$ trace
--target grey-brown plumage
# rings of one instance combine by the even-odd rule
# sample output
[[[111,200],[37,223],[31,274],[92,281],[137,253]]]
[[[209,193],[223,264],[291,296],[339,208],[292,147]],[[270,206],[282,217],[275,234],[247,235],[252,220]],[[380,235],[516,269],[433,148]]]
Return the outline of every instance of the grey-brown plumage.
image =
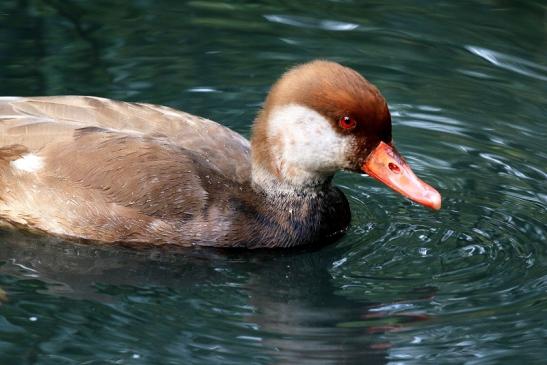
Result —
[[[282,195],[270,196],[251,184],[249,142],[238,134],[214,122],[166,107],[147,104],[128,103],[93,97],[63,96],[59,97],[9,98],[0,100],[0,218],[6,223],[67,238],[133,245],[150,244],[200,245],[228,247],[287,247],[323,240],[345,228],[349,220],[349,208],[343,195],[329,184],[319,192],[303,192],[286,200]],[[30,155],[39,156],[42,166],[36,171],[18,171],[13,162]]]

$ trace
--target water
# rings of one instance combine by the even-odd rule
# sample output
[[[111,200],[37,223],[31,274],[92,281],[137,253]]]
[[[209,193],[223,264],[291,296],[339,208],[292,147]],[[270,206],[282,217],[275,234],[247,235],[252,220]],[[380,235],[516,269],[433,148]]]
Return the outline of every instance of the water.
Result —
[[[543,1],[408,1],[267,2],[151,1],[3,1],[0,5],[0,95],[90,94],[126,100],[166,104],[216,120],[248,136],[251,122],[271,83],[289,66],[315,58],[328,58],[352,66],[381,88],[392,109],[396,145],[423,179],[438,187],[445,199],[439,214],[411,204],[370,179],[352,174],[338,174],[336,181],[350,198],[354,222],[348,234],[336,244],[316,250],[237,253],[197,250],[185,253],[137,252],[124,249],[76,245],[19,233],[2,232],[0,238],[0,364],[521,364],[544,364],[547,357],[546,139],[547,91],[547,7]]]

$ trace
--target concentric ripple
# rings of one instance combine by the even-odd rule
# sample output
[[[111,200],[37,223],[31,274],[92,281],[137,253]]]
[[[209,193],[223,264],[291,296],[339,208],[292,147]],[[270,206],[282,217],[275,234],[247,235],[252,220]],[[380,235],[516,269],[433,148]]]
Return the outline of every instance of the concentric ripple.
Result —
[[[439,212],[428,212],[412,203],[402,201],[393,193],[371,181],[362,181],[350,176],[342,178],[358,213],[353,221],[359,222],[352,230],[345,259],[334,264],[331,271],[344,294],[358,298],[362,297],[379,302],[370,311],[373,315],[343,325],[368,328],[376,323],[388,323],[378,341],[392,340],[395,348],[390,354],[393,360],[402,361],[411,359],[421,361],[456,360],[464,353],[491,361],[509,356],[510,351],[499,349],[502,343],[514,341],[515,310],[519,311],[517,338],[528,338],[525,346],[538,346],[546,331],[536,325],[545,321],[547,279],[545,218],[545,172],[537,168],[544,162],[543,156],[522,154],[525,149],[532,150],[540,145],[540,141],[529,140],[526,146],[500,146],[504,140],[510,141],[511,137],[501,128],[490,131],[488,136],[478,134],[468,123],[444,116],[441,108],[405,106],[395,106],[396,124],[403,133],[415,135],[436,135],[436,130],[445,129],[445,136],[426,147],[409,146],[408,160],[423,179],[438,187],[443,195],[443,209]],[[438,163],[424,151],[441,156],[452,156],[449,162]],[[485,334],[489,327],[497,328],[491,334]],[[405,144],[398,146],[405,153]]]

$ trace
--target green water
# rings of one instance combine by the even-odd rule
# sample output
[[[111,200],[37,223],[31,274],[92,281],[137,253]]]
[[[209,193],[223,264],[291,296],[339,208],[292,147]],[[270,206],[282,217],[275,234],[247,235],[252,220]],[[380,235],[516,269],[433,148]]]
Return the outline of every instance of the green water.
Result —
[[[380,88],[391,106],[396,144],[420,176],[443,193],[443,208],[438,214],[412,204],[365,176],[342,173],[335,178],[350,200],[353,216],[351,231],[338,243],[312,251],[231,253],[199,250],[175,254],[76,245],[12,232],[0,232],[0,364],[527,364],[547,364],[546,132],[547,100],[547,4],[543,1],[478,0],[474,1],[299,1],[289,2],[129,1],[3,0],[0,4],[0,95],[86,94],[169,105],[216,120],[246,135],[256,112],[272,82],[289,66],[316,58],[328,58],[355,68]]]

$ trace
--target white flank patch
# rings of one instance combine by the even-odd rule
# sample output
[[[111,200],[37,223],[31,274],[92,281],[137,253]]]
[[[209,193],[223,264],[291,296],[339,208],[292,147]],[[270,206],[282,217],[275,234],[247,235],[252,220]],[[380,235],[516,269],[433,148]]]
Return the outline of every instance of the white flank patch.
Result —
[[[12,167],[17,170],[30,173],[38,171],[43,168],[44,164],[43,158],[35,154],[30,153],[25,155],[18,159],[11,162]]]
[[[0,102],[2,101],[7,102],[12,101],[16,101],[22,99],[21,97],[11,96],[4,96],[0,97]]]
[[[341,135],[334,130],[330,122],[314,110],[304,106],[295,104],[290,104],[278,108],[273,111],[268,122],[268,137],[270,141],[276,167],[287,182],[298,185],[320,180],[346,167],[353,137]]]
[[[28,119],[30,117],[27,115],[0,115],[0,119],[3,120],[24,119]],[[1,103],[1,99],[0,101]]]

